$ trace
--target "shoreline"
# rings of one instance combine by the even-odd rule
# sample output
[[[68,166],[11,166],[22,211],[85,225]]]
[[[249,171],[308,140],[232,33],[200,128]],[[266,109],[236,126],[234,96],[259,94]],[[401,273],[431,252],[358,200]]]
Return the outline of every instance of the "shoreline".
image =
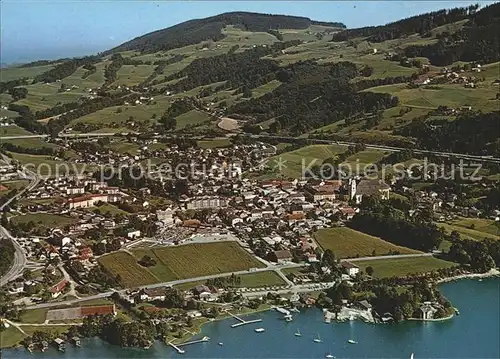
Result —
[[[494,268],[487,272],[483,273],[474,273],[462,274],[445,278],[440,279],[435,282],[438,284],[445,283],[455,281],[457,280],[468,279],[483,278],[496,277],[500,276],[500,272],[499,270]]]

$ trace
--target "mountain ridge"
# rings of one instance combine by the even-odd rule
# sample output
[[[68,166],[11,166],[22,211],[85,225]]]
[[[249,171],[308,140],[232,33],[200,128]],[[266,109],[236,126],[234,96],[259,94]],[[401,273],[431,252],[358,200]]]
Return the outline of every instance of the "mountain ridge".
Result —
[[[158,30],[142,35],[104,52],[105,55],[123,51],[137,50],[143,52],[151,52],[163,50],[169,50],[178,47],[190,45],[209,40],[217,41],[222,39],[226,36],[221,31],[226,26],[231,25],[239,27],[246,31],[259,32],[268,32],[269,30],[290,29],[305,29],[312,25],[330,26],[331,27],[345,29],[346,27],[342,22],[330,22],[316,21],[306,17],[248,12],[228,12],[205,18],[189,20],[163,29]]]

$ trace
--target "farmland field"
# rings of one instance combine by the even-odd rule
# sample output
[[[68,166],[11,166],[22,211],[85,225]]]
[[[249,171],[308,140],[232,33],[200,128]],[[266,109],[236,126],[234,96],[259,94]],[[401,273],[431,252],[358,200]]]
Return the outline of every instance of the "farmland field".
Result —
[[[218,242],[216,243],[198,243],[178,246],[147,249],[141,249],[133,250],[134,256],[139,260],[145,255],[152,257],[158,263],[154,266],[148,269],[162,281],[168,281],[178,279],[194,278],[200,276],[234,272],[259,267],[263,267],[263,264],[255,259],[241,248],[236,242]]]
[[[331,228],[318,230],[314,235],[316,240],[324,250],[329,249],[339,258],[350,258],[358,256],[360,257],[376,255],[383,255],[395,252],[399,252],[399,254],[411,254],[420,252],[409,248],[398,246],[386,241],[346,227],[341,227],[337,228]]]
[[[322,161],[330,157],[335,157],[339,154],[345,152],[345,147],[332,145],[311,145],[289,152],[284,153],[270,158],[266,165],[271,169],[275,169],[277,171],[272,176],[281,175],[285,177],[298,178],[302,178],[302,164],[304,160],[305,166],[311,165],[321,165]],[[277,170],[280,162],[282,165],[281,171]]]
[[[205,124],[210,122],[210,118],[203,112],[195,110],[191,110],[181,115],[176,118],[176,130],[180,130],[191,127],[195,127],[200,125]]]
[[[120,275],[122,283],[124,287],[133,287],[156,283],[160,281],[154,275],[145,268],[139,265],[134,257],[128,253],[124,252],[116,252],[111,254],[105,255],[98,259],[99,263],[111,272],[114,276]]]
[[[452,231],[456,231],[460,234],[462,238],[466,238],[476,240],[482,240],[486,238],[498,240],[500,239],[500,224],[492,220],[477,218],[459,218],[461,219],[454,220],[448,223],[439,223],[438,226],[444,228],[447,233],[451,233]]]
[[[432,257],[417,257],[413,258],[406,258],[386,259],[359,261],[354,262],[363,271],[370,265],[374,270],[373,276],[377,278],[381,278],[395,276],[402,276],[415,273],[423,273],[438,269],[456,266],[456,264],[451,262],[446,261]]]
[[[14,67],[2,68],[0,71],[0,77],[2,82],[10,81],[13,80],[25,77],[31,78],[50,70],[56,66],[54,65],[42,65],[44,66],[22,67]]]
[[[71,217],[62,215],[57,215],[46,213],[27,213],[29,214],[12,217],[12,222],[16,224],[34,222],[36,226],[42,227],[53,228],[59,228],[75,222],[75,219]]]

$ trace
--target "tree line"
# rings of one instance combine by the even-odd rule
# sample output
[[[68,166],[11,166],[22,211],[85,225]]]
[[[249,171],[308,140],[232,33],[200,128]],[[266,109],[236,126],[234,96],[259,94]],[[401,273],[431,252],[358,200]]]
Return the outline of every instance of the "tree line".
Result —
[[[451,122],[439,120],[431,121],[417,120],[394,132],[398,134],[415,138],[417,142],[417,147],[426,149],[483,155],[500,155],[500,142],[498,136],[500,132],[500,112],[483,113],[467,111],[458,116],[456,120]]]
[[[333,35],[332,41],[336,42],[341,41],[345,41],[359,37],[364,37],[371,42],[381,42],[394,39],[413,34],[418,33],[424,36],[430,36],[429,32],[436,27],[466,19],[478,9],[478,4],[467,7],[457,8],[447,10],[445,9],[414,16],[384,25],[378,26],[371,26],[353,29],[348,29]]]

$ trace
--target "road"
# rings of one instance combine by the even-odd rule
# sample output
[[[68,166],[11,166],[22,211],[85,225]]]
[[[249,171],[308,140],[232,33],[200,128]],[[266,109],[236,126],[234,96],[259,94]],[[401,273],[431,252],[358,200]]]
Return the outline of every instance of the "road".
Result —
[[[6,228],[0,225],[0,235],[5,238],[8,238],[13,244],[15,251],[14,257],[13,264],[9,271],[0,278],[0,286],[2,286],[14,279],[22,273],[27,263],[27,259],[24,250],[14,237],[10,233]],[[20,191],[16,193],[16,195],[10,198],[10,199],[0,206],[0,211],[2,211],[15,199],[22,195],[26,192],[31,190],[37,186],[40,180],[36,175],[36,174],[24,168],[23,169],[26,176],[32,180],[29,185]],[[8,158],[4,157],[4,161],[8,161]]]
[[[198,277],[167,282],[159,283],[138,287],[142,289],[149,288],[156,288],[166,286],[173,286],[186,283],[200,281],[204,281],[225,276],[229,276],[232,274],[239,275],[250,274],[268,271],[279,271],[280,269],[300,267],[300,264],[290,263],[291,264],[277,265],[262,268],[258,268],[250,270],[222,273]],[[131,289],[129,289],[115,290],[80,298],[57,302],[36,304],[26,306],[26,309],[35,309],[56,307],[73,305],[79,302],[110,297],[114,292],[123,293]]]
[[[351,262],[362,261],[369,261],[373,260],[390,259],[408,258],[421,257],[432,257],[434,253],[417,253],[415,254],[391,255],[379,256],[363,257],[347,259],[343,259],[340,261],[347,261]]]

